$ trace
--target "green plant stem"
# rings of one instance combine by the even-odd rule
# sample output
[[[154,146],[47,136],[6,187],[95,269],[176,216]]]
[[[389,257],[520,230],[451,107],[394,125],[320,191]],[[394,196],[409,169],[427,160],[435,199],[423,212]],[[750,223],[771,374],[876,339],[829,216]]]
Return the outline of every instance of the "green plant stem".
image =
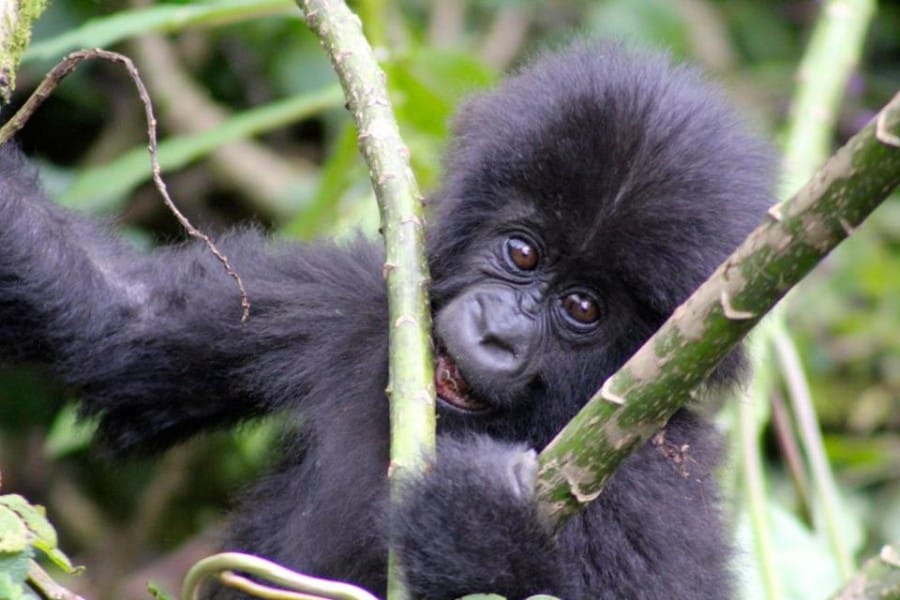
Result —
[[[785,198],[797,190],[825,160],[831,147],[831,138],[838,111],[845,94],[846,86],[861,54],[866,31],[875,11],[875,0],[827,0],[823,4],[796,76],[797,84],[790,108],[784,145],[783,192],[780,197]]]
[[[599,391],[540,455],[540,469],[536,492],[543,511],[551,521],[560,524],[600,494],[607,479],[624,458],[658,431],[729,351],[789,289],[869,215],[900,182],[900,94],[896,95],[879,116],[841,148],[791,201],[771,208],[769,219],[754,231],[747,239],[619,371],[610,377]]]
[[[739,406],[739,415],[738,424],[741,442],[742,471],[747,495],[746,501],[749,511],[756,555],[759,564],[762,583],[768,600],[777,600],[781,598],[781,587],[775,564],[775,559],[771,540],[767,507],[768,503],[764,475],[759,446],[760,422],[756,408],[765,404],[768,385],[755,379],[749,391],[741,399]]]
[[[428,273],[424,250],[424,227],[422,199],[408,161],[409,152],[400,138],[387,93],[384,74],[363,34],[359,18],[349,10],[344,2],[333,0],[301,0],[300,4],[310,27],[319,37],[338,75],[357,129],[360,149],[368,165],[379,206],[386,250],[385,274],[388,292],[390,320],[390,378],[387,392],[391,402],[391,458],[388,470],[391,480],[392,502],[398,501],[403,478],[423,470],[433,454],[435,445],[434,376],[431,346],[431,318],[427,295]],[[389,556],[388,598],[408,598],[393,551]]]
[[[823,161],[829,152],[833,131],[848,82],[860,58],[867,28],[875,12],[875,0],[828,0],[823,4],[796,76],[797,86],[791,103],[784,144],[782,199],[793,192]],[[842,575],[847,578],[853,570],[851,555],[838,529],[840,502],[833,476],[825,454],[812,401],[799,356],[786,331],[784,309],[779,309],[773,316],[777,323],[766,331],[773,332],[767,343],[773,344],[788,386],[794,418],[799,427],[802,446],[810,466],[813,483],[819,497],[825,531],[833,555]]]
[[[813,482],[824,521],[824,528],[840,571],[843,578],[849,577],[853,573],[854,567],[850,552],[841,535],[840,526],[841,505],[833,475],[828,461],[809,386],[798,352],[792,340],[783,328],[775,328],[772,339],[776,356],[780,364],[789,393],[789,397],[800,435],[812,473]]]

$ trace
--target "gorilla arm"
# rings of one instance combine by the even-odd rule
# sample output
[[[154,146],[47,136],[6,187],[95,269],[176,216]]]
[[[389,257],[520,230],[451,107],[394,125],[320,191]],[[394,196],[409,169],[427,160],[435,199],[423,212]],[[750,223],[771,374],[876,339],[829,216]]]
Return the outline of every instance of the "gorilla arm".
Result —
[[[295,403],[332,383],[333,361],[355,361],[357,369],[382,359],[386,314],[379,250],[360,241],[348,247],[270,245],[254,230],[229,234],[216,242],[245,282],[252,306],[249,320],[242,325],[239,289],[204,245],[188,244],[143,255],[88,221],[44,199],[33,171],[11,143],[0,148],[0,358],[6,361],[42,363],[81,392],[83,412],[100,416],[100,434],[113,450],[152,450],[178,442],[203,429],[219,427]]]

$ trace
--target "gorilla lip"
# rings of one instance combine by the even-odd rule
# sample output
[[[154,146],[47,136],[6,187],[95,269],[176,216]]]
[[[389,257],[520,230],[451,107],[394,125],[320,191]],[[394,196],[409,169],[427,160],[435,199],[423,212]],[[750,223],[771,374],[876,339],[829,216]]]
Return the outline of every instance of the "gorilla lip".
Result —
[[[451,357],[442,351],[438,351],[435,372],[435,383],[437,396],[447,404],[458,410],[466,412],[482,412],[488,408],[487,404],[475,398],[470,394],[469,387],[458,367]]]

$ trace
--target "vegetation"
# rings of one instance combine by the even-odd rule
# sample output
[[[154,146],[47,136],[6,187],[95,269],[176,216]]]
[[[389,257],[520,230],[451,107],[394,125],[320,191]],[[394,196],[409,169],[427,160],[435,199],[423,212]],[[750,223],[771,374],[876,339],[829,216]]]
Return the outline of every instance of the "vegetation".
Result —
[[[111,47],[134,57],[151,90],[166,135],[159,152],[175,200],[193,221],[217,228],[245,218],[256,218],[280,235],[302,238],[376,229],[376,207],[330,65],[290,1],[236,0],[142,5],[77,1],[51,4],[40,20],[17,82],[16,104],[62,54],[82,46]],[[837,528],[823,526],[821,490],[810,484],[806,461],[815,457],[783,404],[798,391],[796,364],[763,360],[758,377],[760,398],[730,404],[723,418],[737,449],[735,467],[722,476],[732,482],[737,535],[746,550],[745,597],[824,598],[841,584],[839,553],[824,534],[837,535],[855,564],[900,535],[900,378],[900,202],[894,197],[789,299],[777,334],[800,349],[840,498]],[[570,36],[575,27],[592,34],[625,36],[644,43],[669,46],[675,54],[700,62],[722,81],[748,114],[776,135],[785,129],[793,77],[817,14],[817,4],[653,0],[555,3],[548,9],[520,2],[382,2],[370,0],[357,3],[368,37],[376,43],[416,174],[427,191],[435,182],[449,115],[462,96],[492,82],[498,73],[543,44]],[[138,598],[148,577],[174,590],[190,562],[212,552],[226,496],[264,464],[262,451],[276,426],[250,427],[239,436],[220,436],[186,445],[156,464],[147,461],[111,468],[89,451],[90,432],[75,426],[70,410],[55,411],[66,394],[35,371],[4,371],[0,380],[0,466],[5,488],[47,505],[67,550],[90,571],[70,584],[87,598]],[[184,235],[148,183],[142,111],[123,72],[99,63],[73,76],[32,120],[19,139],[46,162],[47,185],[60,200],[82,210],[116,214],[135,244],[150,244]],[[835,144],[857,131],[900,86],[900,9],[886,4],[873,22],[863,57],[844,92],[835,132],[824,137]],[[762,456],[761,472],[768,495],[752,507],[762,518],[750,520],[745,456]],[[763,435],[739,436],[749,424]],[[778,572],[765,578],[765,562]]]

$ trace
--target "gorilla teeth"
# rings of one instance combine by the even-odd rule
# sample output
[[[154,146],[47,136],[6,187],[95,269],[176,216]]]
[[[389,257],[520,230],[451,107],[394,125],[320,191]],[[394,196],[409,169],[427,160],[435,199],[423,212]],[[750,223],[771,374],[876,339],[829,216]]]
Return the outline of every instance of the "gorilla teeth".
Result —
[[[436,395],[445,402],[453,407],[466,412],[475,412],[482,411],[488,408],[487,404],[472,397],[467,384],[455,362],[445,352],[438,352],[435,376]]]

